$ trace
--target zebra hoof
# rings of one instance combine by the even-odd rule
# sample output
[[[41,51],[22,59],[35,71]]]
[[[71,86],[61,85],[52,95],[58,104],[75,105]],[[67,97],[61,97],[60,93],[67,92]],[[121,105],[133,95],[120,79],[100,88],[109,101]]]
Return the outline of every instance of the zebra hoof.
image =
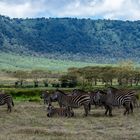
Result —
[[[84,117],[87,117],[89,115],[85,114],[84,113]]]
[[[51,117],[50,114],[47,114],[47,117]]]

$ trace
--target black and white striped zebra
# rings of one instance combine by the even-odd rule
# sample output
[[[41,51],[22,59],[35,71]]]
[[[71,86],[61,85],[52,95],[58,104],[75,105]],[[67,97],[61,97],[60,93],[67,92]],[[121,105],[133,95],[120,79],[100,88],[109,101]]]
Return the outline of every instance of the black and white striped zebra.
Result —
[[[72,95],[77,95],[84,94],[88,94],[90,97],[89,112],[91,108],[91,105],[93,105],[97,107],[97,105],[102,105],[96,102],[95,101],[95,95],[96,91],[93,91],[87,92],[83,90],[79,89],[75,89],[72,91]]]
[[[85,117],[86,115],[87,117],[89,110],[90,96],[87,94],[73,95],[69,96],[63,92],[59,90],[57,90],[54,92],[55,93],[51,95],[52,100],[57,100],[59,104],[60,104],[68,108],[77,108],[81,106],[84,106],[85,113]]]
[[[0,96],[0,106],[7,104],[7,111],[10,112],[11,112],[12,108],[13,105],[14,107],[14,103],[11,95],[3,93],[1,93]]]
[[[125,109],[124,114],[125,116],[127,112],[128,115],[129,113],[130,109],[132,113],[133,111],[133,99],[135,92],[136,91],[130,90],[118,89],[110,87],[111,88],[108,88],[107,92],[102,92],[101,90],[96,93],[95,100],[97,102],[101,102],[104,106],[106,110],[105,113],[106,116],[109,111],[109,115],[112,116],[112,107],[115,106],[119,106],[123,105]]]
[[[50,117],[56,116],[67,117],[73,117],[74,115],[73,109],[72,111],[70,108],[57,108],[53,106],[50,104],[49,104],[47,108],[47,116]]]

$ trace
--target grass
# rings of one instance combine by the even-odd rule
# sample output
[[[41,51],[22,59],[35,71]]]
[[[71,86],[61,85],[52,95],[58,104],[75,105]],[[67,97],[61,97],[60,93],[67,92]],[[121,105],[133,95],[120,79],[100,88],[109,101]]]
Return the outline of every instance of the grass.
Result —
[[[0,53],[0,70],[4,69],[9,70],[32,70],[37,69],[46,70],[46,69],[48,70],[64,72],[69,68],[72,67],[78,67],[93,66],[97,66],[95,65],[101,66],[110,65],[108,64],[99,64],[83,62],[63,60],[50,59],[43,57],[27,56],[22,56],[14,54],[4,53]]]
[[[114,109],[113,114],[115,115],[112,117],[105,117],[103,114],[105,110],[100,108],[96,109],[92,108],[91,114],[87,117],[83,117],[83,108],[75,109],[75,117],[71,118],[62,118],[60,117],[48,118],[42,102],[22,102],[16,101],[15,106],[11,114],[7,114],[6,110],[6,106],[1,106],[0,109],[1,114],[0,117],[0,129],[1,127],[0,136],[0,140],[56,140],[72,140],[76,139],[83,140],[133,140],[139,140],[140,136],[140,108],[135,109],[133,115],[123,116],[123,109]]]

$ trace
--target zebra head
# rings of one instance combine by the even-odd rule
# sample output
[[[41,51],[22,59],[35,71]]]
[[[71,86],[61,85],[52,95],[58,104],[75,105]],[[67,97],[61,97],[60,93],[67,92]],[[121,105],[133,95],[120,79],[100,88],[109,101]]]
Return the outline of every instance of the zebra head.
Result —
[[[57,90],[50,96],[53,101],[58,101],[59,95],[60,95],[60,91],[58,90]]]
[[[40,94],[40,98],[43,99],[48,96],[49,92],[48,91],[44,91]]]
[[[101,94],[100,91],[98,91],[95,93],[94,100],[97,105],[99,103],[101,98]]]
[[[40,96],[40,98],[44,100],[44,104],[47,104],[51,102],[51,100],[50,95],[48,91],[43,91]]]
[[[99,90],[95,92],[94,100],[97,105],[102,105],[103,96],[106,96],[107,94],[107,93],[101,90]]]

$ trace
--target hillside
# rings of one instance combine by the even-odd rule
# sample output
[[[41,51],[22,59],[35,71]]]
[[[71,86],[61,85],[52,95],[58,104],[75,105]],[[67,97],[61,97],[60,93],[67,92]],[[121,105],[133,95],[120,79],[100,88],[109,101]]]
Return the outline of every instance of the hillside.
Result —
[[[0,71],[3,70],[11,71],[20,70],[29,70],[27,71],[34,70],[49,70],[58,72],[65,72],[68,68],[73,67],[79,67],[92,66],[99,65],[97,66],[102,66],[102,64],[98,64],[83,62],[78,62],[67,60],[58,60],[50,59],[42,57],[28,56],[23,56],[12,54],[4,53],[0,53]]]
[[[122,59],[131,59],[135,61],[140,62],[140,21],[136,21],[132,22],[128,21],[101,20],[82,19],[70,18],[51,18],[47,19],[43,18],[29,19],[11,19],[8,17],[0,16],[0,50],[1,52],[21,54],[23,55],[44,56],[48,58],[59,59],[67,60],[65,59],[101,63],[113,63]]]

